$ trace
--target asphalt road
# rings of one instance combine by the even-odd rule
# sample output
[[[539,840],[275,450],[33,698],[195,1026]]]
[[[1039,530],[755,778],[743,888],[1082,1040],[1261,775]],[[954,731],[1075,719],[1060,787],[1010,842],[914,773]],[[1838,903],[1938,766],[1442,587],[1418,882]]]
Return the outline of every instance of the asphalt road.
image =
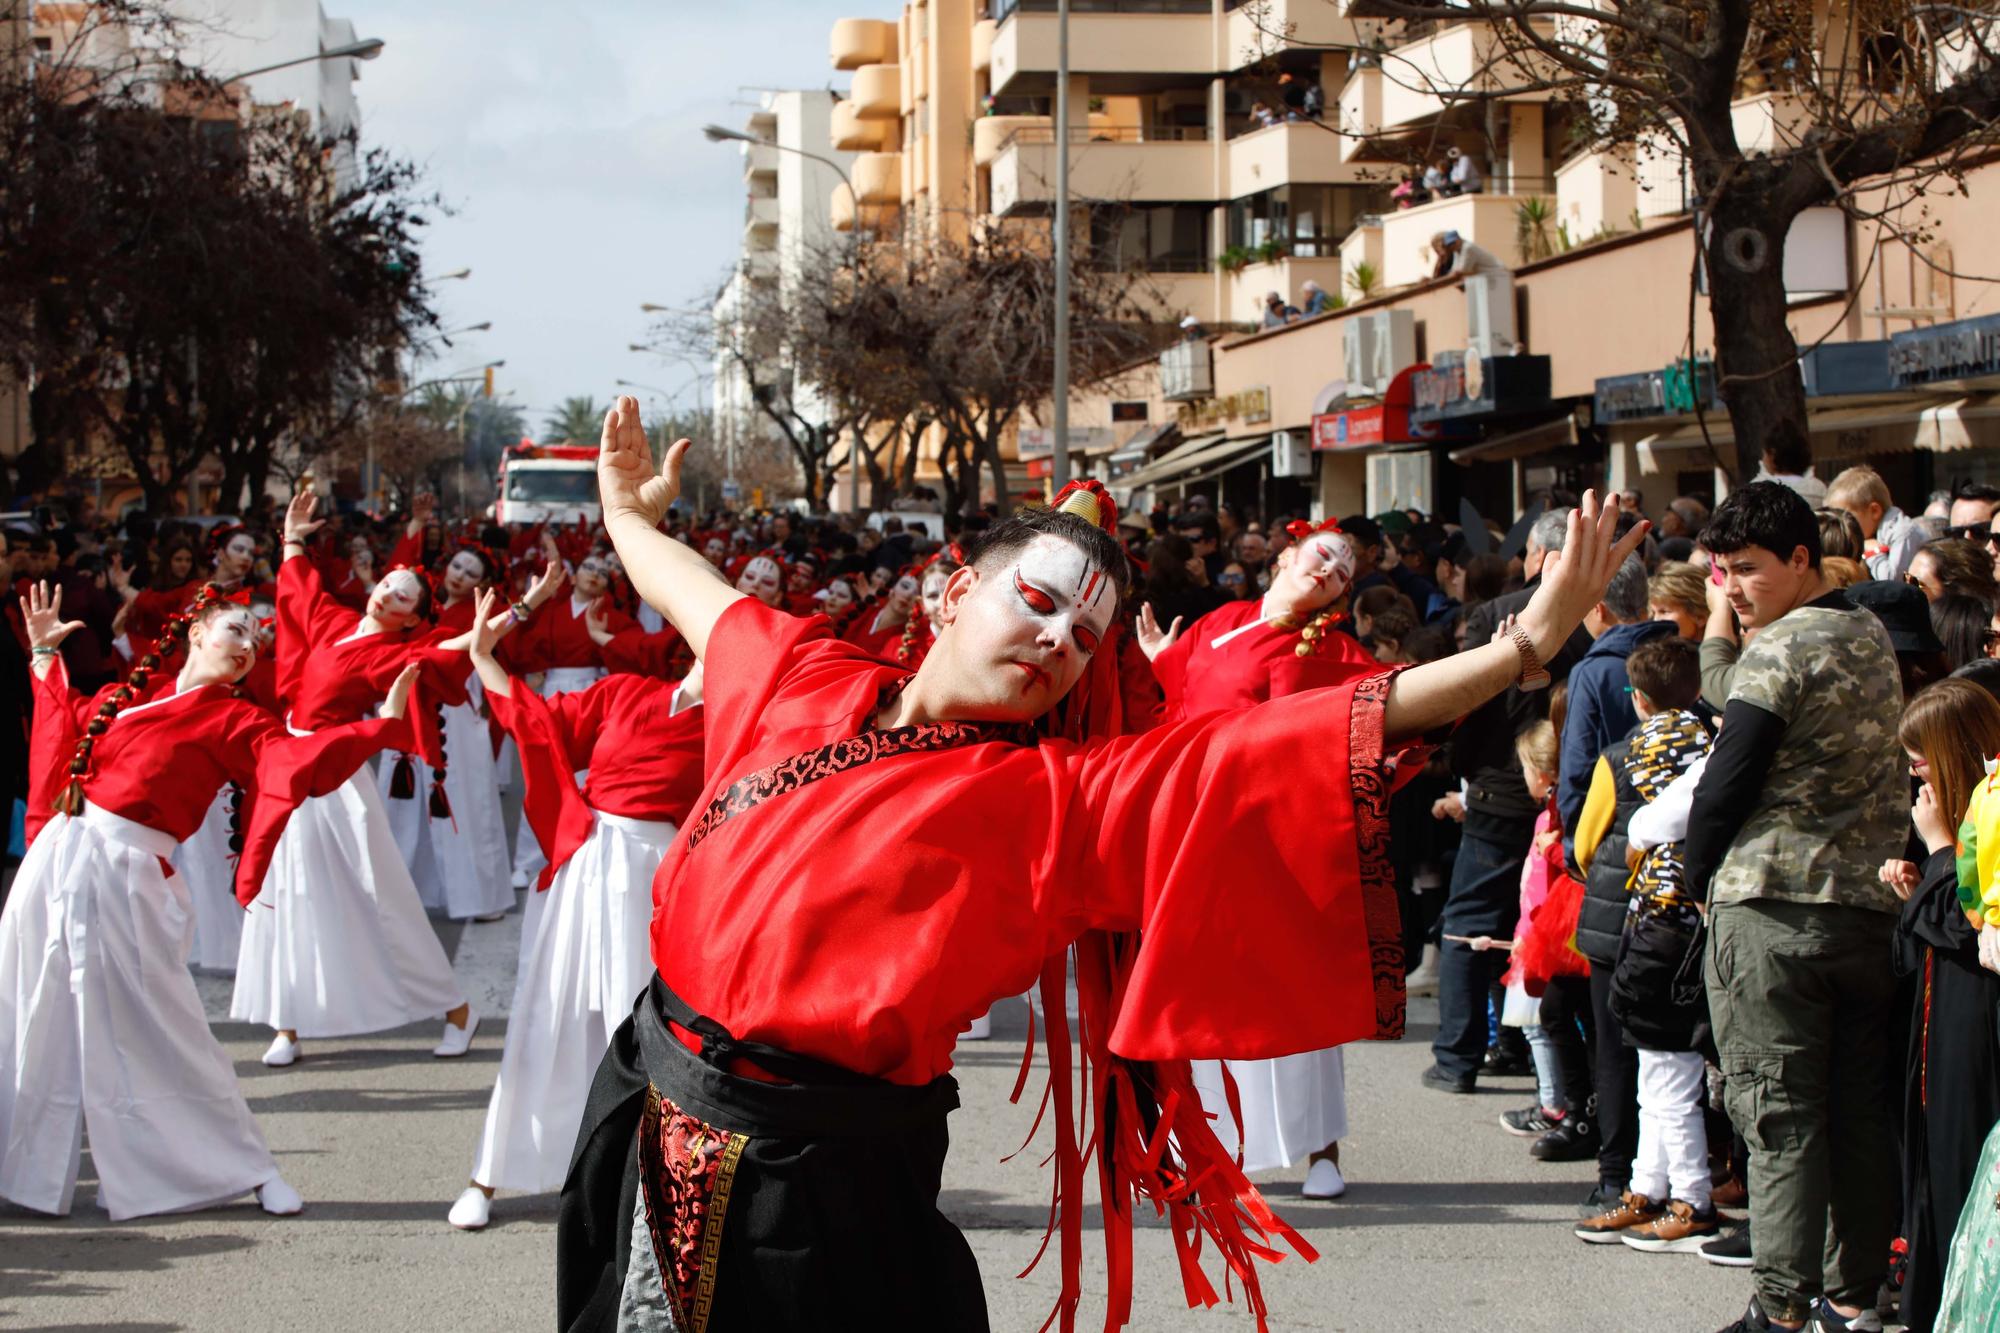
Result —
[[[251,1204],[115,1226],[98,1210],[88,1156],[71,1217],[51,1220],[0,1204],[0,1327],[141,1330],[299,1328],[355,1330],[545,1328],[553,1323],[553,1196],[500,1197],[488,1231],[463,1235],[447,1226],[444,1213],[466,1179],[502,1043],[521,915],[497,924],[439,927],[469,995],[485,1017],[472,1054],[455,1062],[432,1059],[433,1025],[347,1041],[310,1043],[300,1064],[275,1072],[257,1062],[269,1034],[224,1020],[215,1023],[273,1149],[308,1206],[298,1218],[267,1219]],[[1304,1168],[1268,1176],[1276,1206],[1322,1254],[1315,1265],[1290,1260],[1265,1273],[1272,1328],[1340,1330],[1717,1329],[1738,1313],[1749,1291],[1747,1272],[1714,1268],[1692,1255],[1652,1255],[1576,1242],[1567,1227],[1591,1181],[1590,1166],[1536,1164],[1495,1119],[1532,1095],[1526,1079],[1463,1098],[1420,1088],[1434,1004],[1415,1002],[1411,1040],[1350,1050],[1347,1063],[1352,1133],[1342,1152],[1352,1189],[1337,1203],[1306,1203],[1296,1193]],[[1009,1105],[1026,1007],[1009,1001],[996,1016],[995,1040],[960,1046],[962,1098],[942,1203],[979,1255],[995,1329],[1036,1330],[1052,1307],[1058,1276],[1053,1254],[1027,1279],[1014,1278],[1040,1246],[1050,1183],[1034,1150],[1003,1164],[1031,1124],[1034,1107]],[[1187,1310],[1166,1231],[1141,1224],[1135,1329],[1254,1329],[1243,1305]],[[1102,1326],[1102,1233],[1087,1230],[1083,1328]],[[227,980],[202,978],[212,1019],[227,1013]]]

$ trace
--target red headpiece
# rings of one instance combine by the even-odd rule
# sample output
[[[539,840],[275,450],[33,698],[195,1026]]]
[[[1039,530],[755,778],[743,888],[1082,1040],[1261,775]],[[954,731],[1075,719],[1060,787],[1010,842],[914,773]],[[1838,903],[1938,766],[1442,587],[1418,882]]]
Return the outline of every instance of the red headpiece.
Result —
[[[1304,520],[1293,520],[1285,525],[1285,532],[1295,541],[1302,541],[1311,536],[1322,532],[1335,533],[1344,532],[1335,519],[1327,519],[1316,525]]]
[[[1101,482],[1091,479],[1071,481],[1053,496],[1051,507],[1056,511],[1072,514],[1082,518],[1114,536],[1117,530],[1118,508],[1110,493]]]

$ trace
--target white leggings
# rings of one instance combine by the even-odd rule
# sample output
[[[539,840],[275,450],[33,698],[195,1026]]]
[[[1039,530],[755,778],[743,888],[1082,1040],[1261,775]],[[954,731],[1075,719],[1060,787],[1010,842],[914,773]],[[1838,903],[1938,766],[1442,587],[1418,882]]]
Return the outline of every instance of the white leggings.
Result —
[[[1702,1101],[1705,1091],[1705,1062],[1696,1052],[1665,1052],[1642,1049],[1638,1050],[1638,1140],[1630,1185],[1631,1191],[1658,1202],[1677,1198],[1702,1213],[1710,1207],[1712,1185]]]

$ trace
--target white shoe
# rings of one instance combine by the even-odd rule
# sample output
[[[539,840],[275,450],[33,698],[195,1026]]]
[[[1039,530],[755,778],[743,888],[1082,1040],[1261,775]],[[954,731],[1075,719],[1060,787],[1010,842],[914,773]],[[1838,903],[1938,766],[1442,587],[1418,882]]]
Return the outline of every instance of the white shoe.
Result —
[[[276,1216],[287,1216],[301,1213],[304,1203],[296,1190],[280,1177],[274,1177],[257,1188],[255,1192],[259,1205],[265,1213]]]
[[[469,1185],[452,1205],[448,1215],[449,1224],[461,1230],[474,1231],[485,1228],[490,1220],[491,1198],[478,1187]]]
[[[1337,1199],[1345,1193],[1347,1186],[1343,1176],[1333,1161],[1324,1158],[1313,1161],[1301,1190],[1302,1195],[1307,1198],[1324,1200]]]
[[[969,1028],[962,1035],[964,1040],[988,1040],[991,1036],[991,1025],[990,1014],[983,1014],[971,1021]]]
[[[1426,943],[1424,947],[1419,965],[1406,976],[1406,995],[1411,996],[1435,996],[1438,988],[1438,950],[1436,945]]]
[[[516,870],[511,873],[511,886],[516,891],[523,891],[529,887],[528,876],[522,871]]]
[[[434,1048],[433,1055],[439,1058],[453,1058],[463,1056],[468,1051],[480,1021],[479,1015],[473,1013],[468,1016],[466,1026],[462,1028],[448,1022],[445,1026],[441,1042]]]
[[[274,1039],[261,1058],[263,1063],[267,1066],[276,1068],[289,1066],[296,1062],[301,1052],[300,1044],[295,1040],[280,1033]]]

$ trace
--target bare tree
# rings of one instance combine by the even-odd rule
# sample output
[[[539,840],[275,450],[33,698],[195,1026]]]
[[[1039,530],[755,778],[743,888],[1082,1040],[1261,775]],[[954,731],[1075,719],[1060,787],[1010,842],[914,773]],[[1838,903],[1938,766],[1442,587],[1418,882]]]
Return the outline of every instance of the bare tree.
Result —
[[[1764,440],[1808,427],[1796,342],[1788,325],[1783,263],[1787,232],[1805,209],[1833,205],[1903,241],[1926,264],[1927,194],[1964,189],[1964,172],[1989,156],[2000,103],[2000,69],[1991,40],[2000,9],[1990,0],[1965,5],[1899,0],[1850,0],[1830,7],[1761,0],[1453,0],[1448,7],[1409,0],[1369,0],[1365,13],[1393,21],[1379,44],[1359,54],[1380,65],[1382,77],[1435,96],[1448,110],[1481,114],[1509,96],[1548,94],[1553,121],[1575,151],[1611,151],[1684,168],[1695,220],[1696,259],[1707,282],[1721,385],[1735,433],[1739,475],[1755,472]],[[1446,85],[1436,69],[1397,56],[1397,24],[1478,23],[1491,34],[1490,52],[1465,79]],[[1782,103],[1782,129],[1776,146],[1745,147],[1732,112],[1739,97],[1768,90]],[[1262,2],[1254,6],[1268,36],[1291,37]]]

